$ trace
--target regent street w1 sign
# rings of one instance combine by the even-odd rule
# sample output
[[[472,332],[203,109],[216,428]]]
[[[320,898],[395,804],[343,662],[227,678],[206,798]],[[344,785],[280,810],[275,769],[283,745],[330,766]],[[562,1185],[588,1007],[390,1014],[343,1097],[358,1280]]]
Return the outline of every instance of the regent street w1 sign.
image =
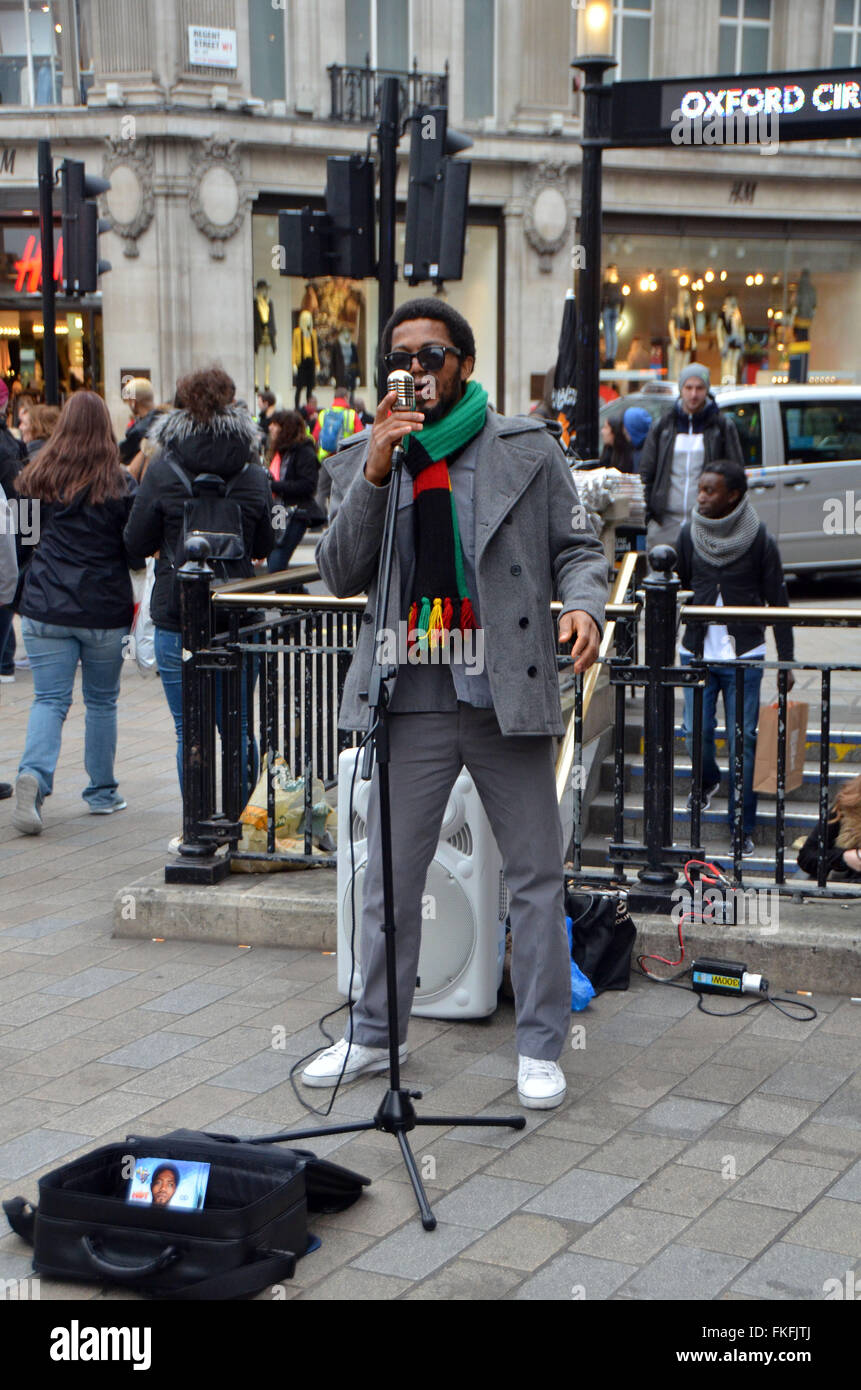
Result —
[[[770,74],[613,83],[608,135],[613,146],[656,146],[691,142],[679,131],[694,122],[704,133],[709,128],[718,135],[722,126],[746,121],[777,124],[781,141],[861,136],[861,67]],[[724,141],[705,137],[694,143],[721,145]]]

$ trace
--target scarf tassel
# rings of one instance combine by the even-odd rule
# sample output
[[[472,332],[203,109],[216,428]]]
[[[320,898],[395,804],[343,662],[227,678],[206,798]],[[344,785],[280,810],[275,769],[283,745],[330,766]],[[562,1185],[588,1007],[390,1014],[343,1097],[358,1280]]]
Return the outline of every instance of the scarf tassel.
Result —
[[[467,597],[462,600],[460,616],[460,627],[463,632],[469,629],[476,629],[477,625],[474,613],[470,599]]]

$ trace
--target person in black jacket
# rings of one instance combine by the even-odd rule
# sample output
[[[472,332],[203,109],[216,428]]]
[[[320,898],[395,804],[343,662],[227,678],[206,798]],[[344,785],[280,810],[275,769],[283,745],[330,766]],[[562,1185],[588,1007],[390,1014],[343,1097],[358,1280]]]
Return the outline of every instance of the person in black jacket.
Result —
[[[20,469],[28,458],[26,445],[13,436],[6,423],[6,415],[9,399],[9,391],[5,382],[0,379],[0,486],[7,498],[15,498],[15,480]],[[15,640],[12,626],[14,617],[14,603],[0,605],[0,681],[14,681],[15,665]]]
[[[826,824],[825,853],[827,876],[861,883],[861,774],[842,788],[835,798]],[[819,828],[818,824],[810,833],[798,854],[797,861],[801,870],[814,878],[818,874]]]
[[[271,498],[268,475],[257,463],[249,463],[257,448],[259,430],[248,410],[235,402],[235,386],[228,374],[218,367],[192,373],[177,382],[176,409],[155,418],[148,437],[157,441],[160,449],[146,471],[125,530],[126,545],[137,554],[159,556],[150,609],[155,629],[155,652],[158,669],[176,730],[178,773],[182,788],[182,647],[175,560],[181,550],[186,505],[195,479],[202,474],[217,475],[230,489],[229,498],[240,505],[245,555],[236,577],[253,577],[252,559],[265,560],[272,549]],[[218,683],[216,716],[220,730],[222,719],[221,689]],[[177,466],[189,478],[186,487],[176,472]],[[243,705],[243,744],[246,739],[246,712]]]
[[[697,484],[697,504],[690,521],[682,527],[677,542],[678,572],[684,589],[693,589],[692,604],[713,606],[788,607],[789,603],[778,546],[758,517],[746,494],[747,482],[744,467],[732,460],[715,460],[704,469]],[[712,624],[690,623],[679,647],[681,665],[703,659],[710,669],[703,699],[703,806],[706,810],[721,781],[715,752],[717,694],[722,693],[730,763],[733,767],[735,736],[735,660],[760,662],[766,655],[765,623]],[[762,667],[754,665],[744,671],[743,751],[744,855],[752,856],[757,803],[753,779]],[[779,660],[789,662],[795,660],[792,628],[780,623],[774,627]],[[688,751],[692,753],[693,689],[685,688],[684,727]],[[732,826],[735,789],[730,779],[728,820]],[[786,682],[790,690],[795,680],[791,671]]]
[[[316,525],[325,521],[325,515],[313,499],[318,482],[319,464],[313,438],[308,434],[304,418],[299,411],[276,411],[269,421],[268,430],[272,453],[269,466],[271,488],[276,501],[281,506],[275,511],[287,512],[286,521],[276,528],[276,541],[270,556],[268,568],[270,573],[285,569],[309,525]]]
[[[100,396],[81,389],[65,404],[51,439],[17,479],[18,494],[39,503],[40,539],[26,566],[20,605],[23,635],[33,675],[34,698],[16,784],[16,807],[11,821],[22,834],[39,834],[42,830],[41,803],[51,792],[61,744],[62,727],[71,702],[76,671],[80,661],[86,714],[84,762],[90,782],[82,794],[92,814],[107,814],[125,808],[114,773],[117,732],[117,709],[124,645],[134,611],[129,569],[143,565],[142,555],[126,548],[122,534],[131,509],[135,484],[121,468],[109,413]]]
[[[675,404],[650,430],[642,447],[639,468],[644,487],[648,550],[659,544],[672,544],[695,503],[697,479],[705,464],[718,459],[731,458],[743,464],[743,454],[734,420],[722,413],[710,391],[710,377],[707,367],[693,362],[682,371],[679,378],[680,394]]]

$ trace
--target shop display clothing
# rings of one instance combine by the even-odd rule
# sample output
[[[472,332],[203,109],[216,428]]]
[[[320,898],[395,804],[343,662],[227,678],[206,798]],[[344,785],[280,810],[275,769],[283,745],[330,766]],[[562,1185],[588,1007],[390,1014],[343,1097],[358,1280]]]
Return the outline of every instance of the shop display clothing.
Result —
[[[745,327],[741,312],[735,299],[731,297],[725,303],[717,319],[716,331],[717,343],[721,358],[722,383],[727,384],[736,384],[738,379],[738,368],[745,337]]]
[[[277,335],[274,306],[269,296],[269,287],[263,282],[258,282],[254,303],[255,388],[269,389],[270,379],[270,362],[277,350]]]
[[[299,317],[299,323],[293,332],[292,343],[292,365],[296,390],[295,395],[295,408],[299,409],[301,393],[304,388],[306,392],[306,403],[313,392],[320,366],[317,333],[313,326],[313,319],[309,310],[301,310]]]

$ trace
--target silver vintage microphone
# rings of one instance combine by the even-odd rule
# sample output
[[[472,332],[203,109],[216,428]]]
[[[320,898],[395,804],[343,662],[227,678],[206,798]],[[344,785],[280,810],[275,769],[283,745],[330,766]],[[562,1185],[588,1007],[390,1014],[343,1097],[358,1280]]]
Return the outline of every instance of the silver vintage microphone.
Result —
[[[390,373],[387,379],[387,393],[397,392],[397,399],[392,410],[416,411],[416,399],[415,382],[411,373],[405,370],[397,370]]]

